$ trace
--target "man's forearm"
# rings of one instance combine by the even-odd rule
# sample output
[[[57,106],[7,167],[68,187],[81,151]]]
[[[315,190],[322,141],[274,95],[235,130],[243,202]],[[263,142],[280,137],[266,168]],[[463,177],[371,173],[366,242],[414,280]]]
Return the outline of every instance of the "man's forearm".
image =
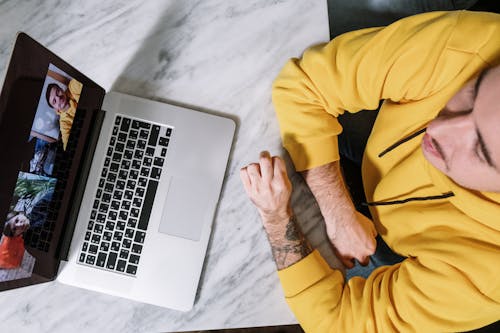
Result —
[[[301,260],[312,252],[312,248],[301,231],[294,217],[293,216],[288,219],[279,222],[271,223],[264,223],[264,225],[272,251],[278,270],[281,270],[286,268]]]
[[[323,215],[327,219],[336,223],[345,223],[352,220],[355,213],[355,209],[349,194],[346,188],[340,169],[340,163],[337,161],[305,171],[301,173],[316,199]]]

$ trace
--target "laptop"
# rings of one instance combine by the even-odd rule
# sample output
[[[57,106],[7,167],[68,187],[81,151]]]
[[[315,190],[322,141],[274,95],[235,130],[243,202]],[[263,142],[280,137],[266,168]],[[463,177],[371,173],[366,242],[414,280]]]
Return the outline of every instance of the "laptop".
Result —
[[[18,33],[0,96],[0,150],[4,160],[0,165],[0,210],[2,233],[0,241],[0,291],[55,280],[70,285],[172,309],[189,311],[193,306],[235,130],[235,123],[230,119],[115,92],[106,93],[100,86],[24,33]]]

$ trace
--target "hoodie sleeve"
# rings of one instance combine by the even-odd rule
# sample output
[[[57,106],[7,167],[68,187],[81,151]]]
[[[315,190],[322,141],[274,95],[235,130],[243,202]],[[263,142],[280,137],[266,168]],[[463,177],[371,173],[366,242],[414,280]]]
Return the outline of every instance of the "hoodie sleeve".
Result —
[[[477,286],[473,284],[469,276],[452,265],[431,258],[425,260],[414,258],[408,258],[399,264],[391,266],[383,266],[377,269],[366,279],[355,277],[345,284],[341,271],[331,269],[316,250],[310,255],[298,263],[278,272],[285,294],[286,300],[303,328],[307,332],[449,332],[466,331],[486,325],[497,320],[500,306],[495,300],[478,290]]]
[[[377,109],[380,100],[387,99],[395,102],[417,100],[424,98],[446,83],[442,79],[445,65],[439,60],[461,12],[432,12],[403,19],[385,28],[370,28],[352,32],[339,36],[326,45],[320,45],[307,50],[301,59],[292,59],[286,64],[273,84],[273,101],[280,127],[283,144],[291,156],[298,172],[325,164],[339,159],[337,137],[342,129],[336,118],[346,110],[353,112],[365,109]]]

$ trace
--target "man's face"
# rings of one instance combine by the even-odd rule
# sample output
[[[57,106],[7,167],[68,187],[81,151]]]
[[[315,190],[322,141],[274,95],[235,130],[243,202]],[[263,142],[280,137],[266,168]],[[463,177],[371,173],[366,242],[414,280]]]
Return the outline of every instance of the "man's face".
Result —
[[[62,111],[66,109],[68,105],[68,100],[66,95],[64,91],[59,87],[52,87],[52,88],[49,95],[50,106],[55,109],[60,110]]]
[[[11,224],[10,225],[11,229],[14,235],[14,237],[16,237],[20,235],[26,231],[29,227],[30,223],[29,219],[23,214],[21,213],[14,216],[5,223]]]
[[[466,188],[482,191],[500,192],[500,66],[496,66],[465,84],[449,101],[445,107],[433,121],[428,126],[421,145],[425,158],[434,166],[460,185]]]

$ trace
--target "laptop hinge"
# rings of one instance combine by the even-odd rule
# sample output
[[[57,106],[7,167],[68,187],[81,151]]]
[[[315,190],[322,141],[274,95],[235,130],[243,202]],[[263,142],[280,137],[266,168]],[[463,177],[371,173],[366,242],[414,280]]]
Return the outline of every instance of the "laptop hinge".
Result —
[[[75,228],[87,181],[95,151],[106,112],[102,110],[95,110],[93,113],[92,126],[87,138],[79,170],[78,170],[76,179],[78,179],[73,194],[72,204],[67,215],[67,218],[57,253],[58,253],[57,257],[61,260],[67,260],[71,242]]]

